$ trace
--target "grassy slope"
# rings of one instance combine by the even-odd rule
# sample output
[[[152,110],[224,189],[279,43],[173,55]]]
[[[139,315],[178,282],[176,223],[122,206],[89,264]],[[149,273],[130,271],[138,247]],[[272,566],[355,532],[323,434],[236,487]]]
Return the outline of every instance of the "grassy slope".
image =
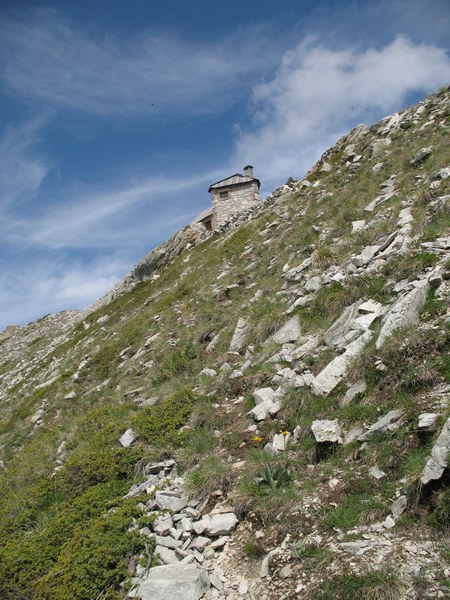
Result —
[[[0,438],[7,467],[0,480],[4,492],[0,515],[0,590],[3,598],[121,598],[119,583],[127,575],[127,561],[145,548],[141,536],[125,532],[132,518],[142,517],[137,501],[124,502],[121,498],[148,459],[175,455],[182,466],[199,465],[189,480],[192,490],[226,488],[243,516],[251,512],[262,523],[290,508],[314,488],[320,479],[341,472],[343,484],[333,498],[325,498],[314,523],[325,531],[336,526],[346,531],[364,518],[369,522],[385,510],[400,478],[405,477],[410,495],[417,492],[415,484],[435,436],[419,437],[408,421],[396,436],[379,436],[368,454],[357,454],[354,444],[322,455],[308,434],[288,455],[270,462],[276,478],[289,469],[292,482],[262,488],[254,483],[254,474],[267,467],[268,460],[245,430],[248,424],[242,407],[251,408],[250,391],[270,383],[274,367],[264,362],[274,348],[263,348],[260,343],[286,319],[287,297],[280,294],[283,264],[297,265],[317,247],[317,270],[340,263],[394,229],[402,200],[413,200],[414,236],[426,241],[448,232],[448,220],[439,212],[429,219],[423,199],[430,182],[415,180],[449,164],[448,131],[438,122],[418,133],[416,127],[397,131],[390,147],[373,159],[367,149],[371,134],[358,143],[357,153],[365,157],[350,181],[343,156],[336,154],[330,174],[311,171],[310,180],[320,179],[319,187],[293,192],[285,202],[266,206],[257,217],[227,235],[217,236],[184,253],[153,282],[141,283],[126,295],[90,315],[73,327],[69,340],[60,345],[31,371],[35,378],[57,358],[61,374],[50,386],[33,391],[29,378],[9,391],[7,416],[0,424]],[[338,418],[347,426],[371,422],[379,412],[403,406],[410,416],[427,407],[427,393],[449,379],[449,366],[442,357],[448,341],[442,305],[431,297],[423,314],[423,330],[402,331],[381,352],[370,346],[351,374],[353,380],[365,375],[369,389],[347,406],[340,406],[344,388],[324,400],[300,389],[287,395],[279,419],[262,424],[260,437],[270,440],[271,432],[300,424],[306,429],[314,418]],[[413,277],[432,265],[436,259],[413,245],[409,256],[391,258],[382,274],[324,287],[310,306],[297,309],[304,332],[320,334],[339,316],[343,308],[362,296],[388,303],[395,297],[386,281]],[[254,366],[238,379],[197,377],[203,367],[240,366],[243,358],[225,354],[238,318],[248,315],[256,359]],[[449,491],[444,487],[409,511],[402,527],[449,527]],[[378,211],[386,217],[361,234],[351,234],[351,221],[368,218],[363,209],[379,192],[381,182],[398,173],[399,194]],[[420,168],[411,169],[408,162],[421,147],[433,145],[434,153]],[[117,439],[131,425],[140,436],[136,447],[119,449]],[[316,374],[333,355],[321,353],[307,358],[309,368]],[[138,397],[161,399],[154,407],[141,407],[125,392],[138,388]],[[247,461],[239,481],[226,462],[229,456]],[[367,469],[376,462],[389,476],[379,482],[367,477]],[[65,465],[54,473],[57,448],[67,440]],[[43,426],[34,427],[29,418],[46,400]],[[30,355],[49,344],[47,337],[35,338]],[[215,350],[207,353],[205,349],[213,334],[220,334]],[[261,288],[264,296],[248,308],[241,308]],[[383,373],[372,367],[378,357],[389,367]],[[0,366],[0,375],[15,367],[12,360]],[[312,225],[328,232],[323,242]],[[77,384],[72,377],[86,358]],[[383,160],[383,168],[375,175],[372,166]],[[192,428],[180,434],[179,428],[188,421]],[[424,123],[433,107],[431,102],[421,119]],[[145,340],[158,332],[159,336],[146,347]],[[231,404],[243,394],[244,404]],[[73,389],[76,398],[63,399]],[[219,439],[212,433],[221,430]]]

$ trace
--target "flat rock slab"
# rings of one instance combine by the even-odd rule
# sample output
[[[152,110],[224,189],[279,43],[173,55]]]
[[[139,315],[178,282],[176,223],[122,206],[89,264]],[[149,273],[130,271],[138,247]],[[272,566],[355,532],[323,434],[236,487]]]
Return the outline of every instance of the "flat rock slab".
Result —
[[[181,510],[187,506],[187,500],[179,495],[175,493],[171,492],[164,492],[156,492],[155,497],[155,501],[157,505],[160,510],[169,510],[175,513],[179,512]]]
[[[387,314],[376,343],[377,349],[381,348],[387,338],[391,336],[394,331],[401,327],[416,324],[419,320],[419,315],[420,311],[424,305],[426,300],[429,288],[429,283],[425,280],[416,283],[415,287],[409,292],[398,300]]]
[[[137,587],[127,594],[131,598],[141,598],[141,600],[199,600],[208,590],[210,586],[210,581],[207,572],[202,569],[198,569],[190,565],[177,564],[173,565],[160,566],[150,569],[149,573],[139,581]]]
[[[365,441],[370,438],[373,434],[377,433],[381,433],[389,431],[395,431],[399,426],[399,422],[405,411],[399,409],[391,411],[382,417],[372,425],[362,435],[358,437],[358,441]]]
[[[312,383],[312,391],[317,395],[326,396],[342,381],[347,374],[355,357],[359,355],[370,340],[372,336],[372,332],[368,329],[365,333],[349,344],[346,350],[343,354],[338,356],[327,365],[317,376]]]
[[[298,316],[295,316],[290,319],[274,334],[268,340],[281,344],[283,344],[297,341],[301,337],[300,326],[300,322]]]
[[[238,322],[231,340],[228,352],[238,352],[241,350],[245,343],[246,336],[248,324],[247,319],[239,318]]]

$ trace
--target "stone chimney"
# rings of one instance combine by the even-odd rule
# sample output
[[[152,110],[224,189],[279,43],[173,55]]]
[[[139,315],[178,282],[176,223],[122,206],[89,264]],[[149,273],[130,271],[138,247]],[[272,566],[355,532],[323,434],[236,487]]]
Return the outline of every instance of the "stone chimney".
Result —
[[[253,167],[254,166],[248,165],[244,167],[243,172],[244,170],[244,175],[248,177],[253,178]]]

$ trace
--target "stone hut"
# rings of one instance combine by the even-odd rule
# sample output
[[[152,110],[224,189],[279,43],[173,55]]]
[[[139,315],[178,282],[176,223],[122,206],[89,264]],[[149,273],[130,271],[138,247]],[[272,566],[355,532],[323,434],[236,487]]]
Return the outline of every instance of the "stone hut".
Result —
[[[217,182],[212,184],[208,190],[212,195],[212,206],[198,215],[194,222],[201,224],[208,230],[213,230],[225,223],[233,216],[250,207],[259,202],[259,197],[260,181],[253,177],[253,166],[247,165],[244,169],[244,174],[237,173]]]

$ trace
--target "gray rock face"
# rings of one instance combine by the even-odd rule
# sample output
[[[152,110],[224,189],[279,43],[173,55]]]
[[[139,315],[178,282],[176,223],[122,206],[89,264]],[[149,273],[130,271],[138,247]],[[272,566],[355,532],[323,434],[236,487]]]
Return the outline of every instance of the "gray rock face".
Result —
[[[151,569],[146,577],[140,580],[139,585],[127,595],[131,598],[140,598],[144,600],[199,600],[208,590],[210,586],[209,578],[205,570],[196,568],[190,565],[177,564],[173,566],[169,565],[155,567]]]
[[[419,313],[425,303],[429,289],[429,285],[428,281],[424,280],[416,283],[415,287],[409,292],[398,300],[387,314],[383,325],[376,343],[377,349],[381,348],[387,338],[391,336],[394,331],[399,328],[419,322]]]
[[[312,262],[312,257],[308,257],[298,266],[293,268],[286,271],[283,276],[286,280],[288,282],[292,283],[300,281],[304,275],[304,271],[309,268]]]
[[[418,151],[410,162],[410,165],[413,167],[421,165],[425,159],[426,160],[432,153],[432,147],[426,147]]]
[[[159,557],[162,562],[167,565],[170,565],[179,563],[179,559],[178,559],[174,550],[164,546],[156,545],[155,548],[155,552]]]
[[[239,352],[243,347],[245,343],[247,327],[248,324],[246,319],[240,318],[236,326],[229,348],[229,352]]]
[[[430,458],[428,460],[422,473],[421,480],[422,484],[427,485],[430,481],[439,479],[448,465],[448,461],[450,453],[450,417],[445,424],[432,450]]]
[[[354,358],[359,355],[370,340],[373,333],[369,330],[349,344],[346,350],[342,355],[338,356],[325,367],[312,382],[312,389],[315,394],[320,395],[328,395],[344,378],[347,374]]]

